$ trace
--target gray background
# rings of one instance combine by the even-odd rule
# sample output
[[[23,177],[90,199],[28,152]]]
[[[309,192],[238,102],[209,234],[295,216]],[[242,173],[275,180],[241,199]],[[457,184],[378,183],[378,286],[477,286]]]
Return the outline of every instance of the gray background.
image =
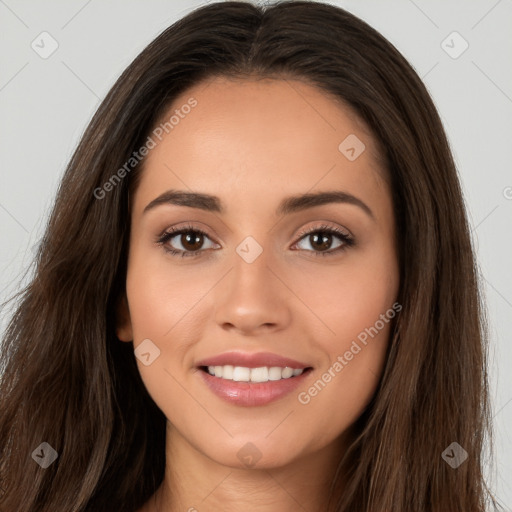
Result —
[[[330,1],[367,20],[402,52],[425,82],[438,108],[448,134],[460,173],[485,287],[492,338],[490,367],[495,426],[496,463],[488,469],[492,487],[504,506],[512,511],[512,349],[510,333],[512,329],[512,137],[512,0],[445,1],[407,0],[382,1],[372,0]],[[64,168],[93,113],[120,73],[143,48],[167,26],[204,2],[191,0],[111,1],[87,0],[32,2],[20,0],[0,0],[0,270],[0,302],[19,289],[25,271],[32,259]],[[46,30],[58,43],[58,49],[45,60],[31,48],[32,40],[42,46],[40,34]],[[464,41],[449,35],[456,30],[469,45],[465,52],[453,59],[463,48]],[[3,310],[0,330],[4,328],[7,311]],[[51,48],[46,38],[45,49]]]

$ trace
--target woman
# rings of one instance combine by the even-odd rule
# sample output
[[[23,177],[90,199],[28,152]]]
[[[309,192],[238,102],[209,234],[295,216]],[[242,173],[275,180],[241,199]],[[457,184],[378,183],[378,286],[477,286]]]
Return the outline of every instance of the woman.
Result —
[[[422,82],[398,51],[371,27],[343,10],[322,3],[284,2],[265,9],[241,2],[223,2],[198,9],[167,29],[136,58],[112,88],[88,127],[65,173],[38,257],[35,276],[23,294],[6,334],[2,365],[0,437],[1,510],[174,512],[178,510],[331,511],[483,511],[490,498],[483,477],[483,442],[489,426],[485,352],[486,337],[474,258],[458,177],[440,119]]]

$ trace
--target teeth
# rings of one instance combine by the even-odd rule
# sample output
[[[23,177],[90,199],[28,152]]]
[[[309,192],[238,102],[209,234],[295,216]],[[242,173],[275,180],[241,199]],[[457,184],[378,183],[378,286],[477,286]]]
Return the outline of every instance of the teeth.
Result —
[[[222,367],[222,373],[220,376],[223,378],[232,380],[233,378],[234,367],[230,365],[225,365],[227,366]]]
[[[251,382],[267,382],[268,380],[269,375],[269,371],[267,367],[262,367],[260,368],[255,368],[251,369]]]
[[[243,367],[234,367],[232,380],[235,381],[247,382],[251,380],[251,371],[249,368]]]
[[[282,371],[282,378],[285,379],[289,378],[293,376],[293,369],[289,367],[285,367]]]
[[[282,377],[282,373],[283,369],[279,367],[272,367],[270,368],[269,369],[269,375],[268,377],[270,381],[276,381],[281,379]]]
[[[252,368],[226,365],[224,366],[208,366],[208,373],[211,375],[216,377],[239,382],[253,382],[258,383],[262,382],[275,381],[301,375],[305,369],[294,369],[290,367],[264,367]]]

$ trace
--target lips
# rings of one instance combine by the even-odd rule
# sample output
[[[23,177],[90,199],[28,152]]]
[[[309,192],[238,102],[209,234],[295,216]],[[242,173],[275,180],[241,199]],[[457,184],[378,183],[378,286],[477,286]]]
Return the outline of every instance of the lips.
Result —
[[[198,372],[203,381],[214,394],[233,405],[244,406],[261,406],[282,398],[298,387],[312,370],[311,366],[296,360],[270,353],[259,353],[251,354],[239,352],[229,352],[199,361],[197,367],[203,371]],[[255,374],[259,378],[254,378]]]
[[[263,352],[254,354],[239,352],[229,352],[202,360],[197,365],[198,367],[219,366],[231,365],[234,366],[253,368],[264,367],[289,367],[293,369],[304,369],[310,367],[307,364],[285,357],[270,353]]]

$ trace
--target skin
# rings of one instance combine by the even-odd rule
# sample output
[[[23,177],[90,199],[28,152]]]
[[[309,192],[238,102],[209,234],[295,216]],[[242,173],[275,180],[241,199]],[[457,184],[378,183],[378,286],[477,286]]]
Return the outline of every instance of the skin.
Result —
[[[325,510],[327,487],[342,453],[351,437],[350,428],[373,396],[382,372],[390,333],[389,322],[307,405],[299,402],[297,394],[306,390],[345,353],[360,333],[374,324],[395,303],[399,282],[394,216],[390,192],[374,138],[351,110],[319,89],[300,81],[215,78],[189,89],[175,101],[167,116],[193,96],[199,103],[147,155],[139,186],[132,198],[131,230],[125,298],[119,310],[117,336],[124,342],[133,342],[135,348],[147,337],[160,349],[160,355],[147,367],[137,359],[138,368],[149,393],[168,419],[166,449],[168,465],[162,486],[140,511],[297,511],[301,505],[307,510]],[[277,401],[263,406],[243,407],[221,400],[204,384],[196,365],[199,360],[232,350],[274,353],[301,361],[313,367],[303,386]],[[373,218],[355,204],[331,203],[280,216],[275,213],[279,202],[290,195],[340,189],[357,197],[372,209]],[[189,224],[206,232],[197,257],[171,256],[155,241],[164,229]],[[164,204],[143,213],[145,206],[169,188],[217,195],[226,207],[223,214],[172,204]],[[316,228],[324,224],[351,233],[356,245],[323,257],[309,236],[299,237],[302,228]],[[254,262],[248,264],[235,250],[248,235],[254,238],[264,250]],[[349,134],[355,134],[367,148],[351,162],[337,148]],[[236,455],[248,442],[255,444],[261,459],[250,469]],[[184,238],[178,234],[166,244],[183,251]],[[344,244],[334,234],[328,251]]]

